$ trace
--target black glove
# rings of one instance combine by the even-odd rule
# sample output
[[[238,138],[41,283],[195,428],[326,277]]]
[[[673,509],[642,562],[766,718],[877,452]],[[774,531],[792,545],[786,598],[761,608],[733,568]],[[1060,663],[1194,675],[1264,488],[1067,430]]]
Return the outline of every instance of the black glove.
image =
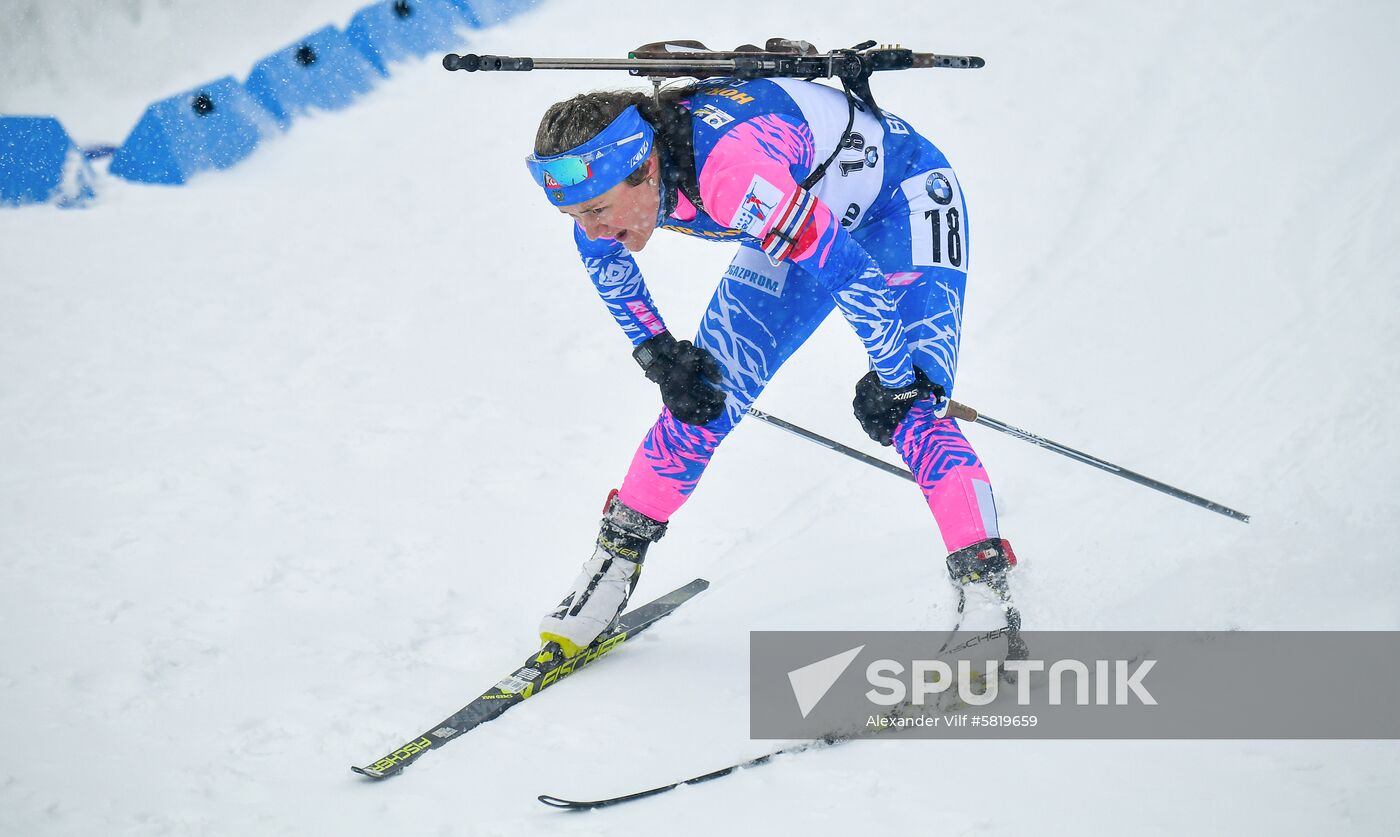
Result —
[[[722,381],[721,369],[713,356],[707,350],[695,346],[689,341],[676,341],[669,332],[663,332],[637,345],[633,355],[649,380],[659,385],[663,402],[677,419],[687,424],[704,425],[722,415],[725,404],[725,394],[716,388]]]
[[[940,401],[944,395],[944,389],[931,381],[921,369],[915,367],[915,382],[903,388],[892,389],[884,387],[874,369],[858,380],[853,406],[855,415],[865,432],[874,440],[885,446],[891,446],[894,431],[903,420],[915,402],[932,395]]]

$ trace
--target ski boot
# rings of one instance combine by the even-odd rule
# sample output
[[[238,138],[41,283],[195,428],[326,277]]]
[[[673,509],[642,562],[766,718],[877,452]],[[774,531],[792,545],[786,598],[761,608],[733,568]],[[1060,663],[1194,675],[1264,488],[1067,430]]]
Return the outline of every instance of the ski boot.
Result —
[[[647,548],[665,534],[666,525],[622,504],[615,489],[609,496],[593,555],[583,566],[571,589],[555,610],[544,617],[540,625],[540,636],[544,644],[536,661],[544,664],[574,657],[610,628],[624,608],[638,580]]]
[[[1009,595],[1007,576],[1010,570],[1016,563],[1016,557],[1008,542],[1003,539],[987,539],[963,548],[947,555],[946,562],[950,577],[954,584],[966,586],[975,583],[983,583],[1001,598],[1006,599]]]
[[[1017,563],[1014,552],[1006,539],[995,538],[983,540],[947,555],[946,563],[951,581],[959,587],[959,614],[965,612],[969,591],[981,594],[980,598],[993,604],[1004,614],[1007,630],[1007,659],[1027,659],[1029,655],[1028,647],[1020,635],[1021,616],[1011,599],[1008,576],[1010,571]]]

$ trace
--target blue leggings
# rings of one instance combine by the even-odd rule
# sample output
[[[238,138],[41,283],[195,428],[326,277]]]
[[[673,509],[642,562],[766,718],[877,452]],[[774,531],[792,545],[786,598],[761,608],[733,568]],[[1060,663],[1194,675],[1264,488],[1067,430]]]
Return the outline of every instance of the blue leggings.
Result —
[[[718,446],[740,420],[781,367],[835,308],[831,293],[803,268],[787,261],[776,267],[756,248],[743,246],[733,259],[704,314],[694,342],[713,353],[721,365],[728,407],[722,416],[704,426],[685,425],[664,409],[638,449],[618,496],[625,504],[658,520],[667,521],[691,494]],[[958,354],[968,251],[964,208],[956,189],[953,204],[944,202],[949,193],[941,187],[954,179],[950,168],[916,173],[891,190],[891,199],[877,216],[869,217],[853,235],[880,265],[895,298],[915,363],[952,398]],[[894,445],[914,474],[939,526],[949,552],[999,534],[990,483],[983,466],[954,420],[937,417],[931,398],[917,404],[895,433]],[[844,409],[855,385],[832,392]]]

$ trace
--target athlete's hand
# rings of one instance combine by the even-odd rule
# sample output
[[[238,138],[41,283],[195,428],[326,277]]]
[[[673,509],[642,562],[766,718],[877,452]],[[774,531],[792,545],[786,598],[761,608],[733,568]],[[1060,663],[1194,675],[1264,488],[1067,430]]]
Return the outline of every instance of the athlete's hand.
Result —
[[[669,332],[663,332],[637,345],[633,355],[649,380],[659,385],[663,402],[677,419],[687,424],[704,425],[722,415],[725,404],[725,394],[717,387],[722,381],[721,368],[711,353],[686,341],[676,341]]]
[[[915,366],[915,382],[905,387],[893,389],[884,387],[874,369],[858,380],[853,406],[855,415],[865,432],[874,440],[885,446],[891,446],[894,432],[915,402],[932,395],[938,400],[943,399],[944,391],[940,385],[932,383],[922,370]]]

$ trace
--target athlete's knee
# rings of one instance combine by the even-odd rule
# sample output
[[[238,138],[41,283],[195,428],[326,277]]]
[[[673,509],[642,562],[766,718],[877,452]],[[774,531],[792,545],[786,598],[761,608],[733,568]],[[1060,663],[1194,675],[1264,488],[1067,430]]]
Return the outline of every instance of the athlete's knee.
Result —
[[[971,454],[971,447],[955,422],[946,415],[948,404],[947,398],[937,403],[931,398],[916,403],[896,429],[893,440],[902,457],[913,467],[917,461],[940,455],[943,451],[965,449]]]

